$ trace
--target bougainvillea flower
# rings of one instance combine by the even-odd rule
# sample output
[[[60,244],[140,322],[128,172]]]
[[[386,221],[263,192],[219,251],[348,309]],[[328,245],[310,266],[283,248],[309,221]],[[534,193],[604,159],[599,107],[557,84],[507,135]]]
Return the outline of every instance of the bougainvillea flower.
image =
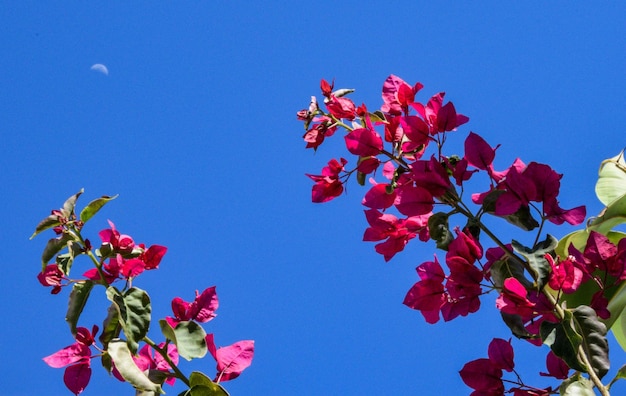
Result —
[[[373,185],[370,189],[365,195],[362,201],[362,204],[367,207],[373,209],[384,209],[388,208],[393,205],[396,198],[395,190],[389,192],[388,189],[390,185],[387,183],[379,183]]]
[[[428,190],[423,187],[409,185],[405,185],[400,188],[396,189],[397,195],[394,203],[397,210],[401,213],[407,216],[418,216],[430,213],[434,207],[434,201],[433,196]]]
[[[572,225],[577,225],[582,223],[586,217],[586,207],[583,205],[568,210],[560,208],[558,201],[555,199],[548,201],[544,201],[543,210],[545,218],[553,224],[560,225],[566,222]]]
[[[133,359],[138,367],[143,371],[154,370],[169,373],[171,368],[165,359],[158,353],[154,353],[153,349],[149,345],[145,344],[139,351],[137,356],[133,356]],[[167,349],[167,355],[176,366],[179,360],[179,357],[176,345],[172,344],[168,344]],[[169,375],[165,382],[172,386],[175,382],[175,377]],[[166,344],[164,343],[159,344],[159,348],[163,348]]]
[[[124,279],[129,279],[135,277],[140,274],[145,270],[145,262],[137,258],[125,259],[121,254],[117,254],[116,256],[109,259],[108,263],[105,263],[102,268],[102,273],[104,274],[106,283],[110,284],[119,278]],[[86,271],[83,275],[85,278],[96,281],[101,281],[100,272],[95,268]]]
[[[144,250],[137,259],[141,260],[144,264],[145,270],[157,269],[163,257],[167,251],[167,247],[159,245],[151,245],[147,250],[142,243],[140,246]]]
[[[329,161],[327,166],[322,169],[322,175],[315,175],[307,174],[315,183],[312,189],[312,202],[317,203],[321,203],[329,201],[340,195],[343,191],[343,184],[339,179],[339,175],[343,170],[348,161],[341,157],[340,162],[334,159]]]
[[[503,339],[498,338],[494,338],[490,343],[488,349],[488,356],[492,363],[497,367],[501,369],[505,370],[509,372],[513,371],[514,367],[514,351],[510,339],[507,341]]]
[[[367,128],[358,128],[345,135],[346,146],[349,152],[355,155],[366,157],[378,155],[383,148],[383,144],[381,136],[374,130]]]
[[[349,120],[353,120],[356,116],[356,107],[354,103],[348,98],[342,97],[338,97],[331,94],[325,102],[326,106],[328,110],[332,115],[338,119],[344,118]]]
[[[541,372],[540,373],[541,376],[548,376],[563,380],[567,379],[569,376],[569,371],[570,369],[565,362],[551,351],[546,355],[546,361],[547,373]]]
[[[508,278],[504,281],[501,294],[496,300],[496,307],[501,311],[508,314],[516,314],[524,317],[533,315],[535,304],[527,298],[527,291],[521,283],[516,278]]]
[[[174,298],[171,303],[174,316],[174,318],[166,317],[166,319],[171,326],[174,327],[180,322],[193,320],[197,322],[204,323],[210,321],[216,316],[215,312],[219,305],[218,299],[215,285],[204,290],[201,294],[197,291],[194,301],[190,303],[186,302],[179,297]]]
[[[408,110],[408,106],[412,104],[416,93],[423,88],[422,84],[418,82],[412,87],[402,79],[394,75],[389,75],[383,84],[382,97],[384,103],[381,107],[381,111],[394,115],[399,115]]]
[[[43,286],[52,286],[53,288],[50,294],[58,294],[63,286],[61,282],[65,277],[63,273],[57,264],[48,264],[44,270],[37,275],[37,278]]]
[[[312,148],[315,150],[322,144],[326,137],[329,137],[333,135],[337,129],[336,126],[330,127],[328,122],[314,124],[304,135],[303,138],[307,144],[305,148]]]
[[[135,245],[133,239],[129,235],[121,234],[116,228],[113,222],[109,220],[108,222],[111,228],[100,231],[99,235],[104,245],[105,244],[110,244],[114,252],[124,254],[131,253]]]
[[[422,119],[417,116],[406,116],[402,117],[398,117],[404,134],[408,140],[402,144],[402,150],[405,152],[410,152],[427,145],[430,139],[429,128],[427,124]]]
[[[390,214],[384,214],[375,209],[370,209],[365,211],[366,218],[370,226],[364,231],[363,241],[386,241],[375,245],[375,251],[384,256],[385,261],[389,261],[395,254],[403,250],[409,240],[419,236],[420,240],[425,241],[429,239],[428,229],[427,225],[429,214],[422,216],[415,216],[404,219],[399,219],[395,216]]]
[[[235,343],[229,346],[216,348],[213,334],[206,335],[206,341],[208,349],[211,354],[217,362],[217,373],[214,382],[218,383],[222,381],[226,381],[231,380],[239,376],[241,372],[251,365],[254,354],[254,340],[243,340]]]
[[[495,157],[495,152],[499,146],[499,145],[493,148],[480,136],[471,131],[465,141],[465,154],[464,158],[468,164],[482,170],[488,170],[492,169],[492,164]]]
[[[417,186],[424,188],[434,197],[439,197],[445,194],[449,189],[451,185],[449,176],[441,163],[440,163],[433,155],[430,160],[418,160],[410,164],[411,173],[411,177]]]
[[[584,278],[584,271],[575,261],[573,257],[569,257],[563,260],[559,258],[555,261],[551,255],[547,254],[545,257],[550,265],[552,270],[548,284],[553,290],[561,290],[565,293],[572,293],[578,289]]]
[[[59,368],[66,367],[64,374],[64,383],[71,392],[77,395],[83,392],[89,382],[91,374],[91,369],[90,365],[91,359],[91,351],[90,347],[93,343],[98,327],[94,325],[91,333],[88,329],[79,326],[76,330],[76,342],[73,344],[60,350],[55,353],[42,359],[49,365],[54,368]]]
[[[502,370],[495,365],[490,359],[482,358],[466,363],[459,373],[464,383],[474,390],[488,394],[495,394],[504,395],[504,385],[502,381]]]

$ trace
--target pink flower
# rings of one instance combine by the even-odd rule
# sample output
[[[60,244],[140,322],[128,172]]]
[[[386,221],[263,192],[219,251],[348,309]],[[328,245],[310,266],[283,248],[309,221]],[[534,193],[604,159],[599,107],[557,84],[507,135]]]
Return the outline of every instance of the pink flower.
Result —
[[[366,128],[358,128],[348,133],[345,137],[346,147],[351,154],[357,155],[362,157],[377,156],[383,148],[383,144],[381,136],[377,132],[372,129]]]
[[[461,371],[459,372],[462,379],[465,384],[476,391],[481,392],[476,394],[499,395],[504,395],[504,385],[502,381],[502,370],[488,358],[482,358],[471,361],[465,364]]]
[[[376,245],[375,250],[384,256],[385,261],[389,261],[395,254],[403,250],[409,240],[419,236],[420,240],[428,240],[428,233],[427,222],[430,214],[423,216],[414,216],[403,219],[399,219],[395,216],[390,214],[384,214],[375,209],[365,210],[366,218],[370,226],[366,229],[363,237],[363,241],[385,241]]]
[[[563,380],[567,379],[569,376],[569,371],[570,369],[565,362],[551,351],[546,355],[546,365],[548,372],[546,373],[541,372],[540,375],[543,376],[548,376]]]
[[[171,326],[174,327],[180,322],[193,320],[197,322],[204,323],[210,321],[216,316],[215,312],[219,305],[218,299],[215,286],[206,289],[200,294],[196,290],[196,296],[193,302],[190,303],[186,302],[179,297],[174,298],[171,303],[174,317],[166,317],[166,319]]]
[[[550,254],[546,254],[545,258],[551,266],[552,270],[549,281],[549,286],[555,290],[561,290],[565,293],[572,293],[577,290],[583,280],[584,272],[575,261],[575,259],[571,256],[564,260],[558,259],[556,263]]]
[[[524,318],[525,317],[532,316],[534,312],[535,303],[531,302],[527,297],[527,291],[521,283],[516,278],[506,278],[500,295],[496,300],[496,307],[501,311],[508,314],[517,314]]]
[[[356,116],[356,108],[354,103],[349,98],[341,97],[336,97],[335,95],[331,94],[325,102],[328,110],[332,115],[338,119],[344,118],[349,120],[353,120]]]
[[[408,112],[408,106],[414,103],[414,98],[416,93],[423,88],[422,84],[418,82],[412,87],[402,79],[394,75],[390,75],[383,84],[382,97],[384,103],[381,107],[381,111],[394,115],[399,115],[403,112]]]
[[[213,334],[206,335],[206,341],[208,349],[211,354],[217,362],[217,374],[214,380],[217,383],[234,379],[240,375],[243,370],[250,366],[254,355],[254,340],[245,340],[237,342],[229,346],[225,347],[216,348]]]
[[[52,286],[53,288],[50,294],[57,294],[61,291],[61,287],[66,286],[60,283],[65,277],[65,276],[57,264],[49,264],[42,272],[37,275],[37,278],[43,286]]]
[[[110,244],[114,252],[123,254],[127,254],[131,253],[135,245],[134,241],[130,236],[122,234],[117,230],[113,222],[109,221],[110,229],[101,230],[99,234],[103,244]]]
[[[133,356],[133,359],[138,367],[143,371],[150,370],[154,370],[169,373],[171,368],[164,358],[159,353],[155,353],[151,347],[146,344],[139,351],[137,356]],[[175,365],[178,364],[179,357],[176,345],[172,344],[168,344],[167,349],[167,355]],[[175,377],[169,376],[165,382],[172,386],[175,382]],[[163,348],[166,344],[164,343],[159,344],[159,348]]]
[[[73,344],[58,351],[42,359],[49,365],[54,368],[59,368],[66,367],[64,375],[64,382],[68,389],[76,395],[82,393],[88,384],[90,379],[91,373],[90,363],[91,359],[91,351],[90,347],[94,342],[94,338],[99,328],[94,324],[91,334],[85,327],[78,327],[76,330],[76,342]]]

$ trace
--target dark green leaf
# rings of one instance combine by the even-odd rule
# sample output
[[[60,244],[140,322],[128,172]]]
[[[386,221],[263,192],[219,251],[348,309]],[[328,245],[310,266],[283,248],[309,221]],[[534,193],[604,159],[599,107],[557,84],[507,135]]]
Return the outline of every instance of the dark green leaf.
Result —
[[[449,245],[454,239],[453,235],[449,228],[448,218],[448,214],[443,212],[439,212],[432,215],[428,218],[428,228],[430,236],[436,243],[436,247],[443,250],[447,250]]]
[[[120,323],[126,336],[128,345],[132,353],[137,353],[138,343],[148,333],[151,317],[151,306],[148,294],[143,290],[134,287],[128,290],[122,295],[115,287],[109,286],[106,292],[108,299],[114,303],[118,311]]]
[[[582,336],[583,340],[582,347],[589,360],[592,367],[600,379],[608,372],[610,366],[608,351],[608,343],[606,338],[607,328],[599,319],[594,309],[588,306],[582,305],[573,309],[573,317],[576,324],[577,330]]]
[[[512,246],[516,253],[524,256],[529,264],[534,273],[532,274],[534,278],[538,290],[542,290],[549,279],[551,271],[551,266],[544,256],[547,254],[551,254],[554,250],[558,243],[557,239],[550,235],[546,235],[546,240],[538,243],[531,249],[520,244],[520,243],[512,239]]]
[[[533,337],[533,334],[529,333],[526,329],[523,321],[520,315],[512,314],[508,314],[501,311],[501,315],[504,322],[511,330],[513,335],[519,338],[524,339],[528,339]]]
[[[65,319],[68,323],[72,334],[76,335],[76,329],[79,318],[88,299],[91,291],[94,285],[93,281],[85,280],[74,284],[70,294],[68,308]]]
[[[177,347],[179,355],[187,360],[204,357],[207,352],[207,347],[205,338],[206,334],[203,328],[193,321],[184,321],[177,324],[175,328],[172,328],[166,320],[162,319],[159,322],[161,330],[165,337],[173,342]]]
[[[362,172],[358,171],[357,172],[357,183],[362,186],[366,185],[365,184],[366,178],[366,174]]]
[[[30,237],[30,239],[32,239],[38,234],[46,230],[60,225],[61,224],[59,220],[57,215],[50,215],[44,219],[36,226],[36,230],[34,232]]]
[[[575,370],[583,372],[588,372],[578,358],[578,349],[583,341],[583,337],[573,328],[573,313],[566,309],[564,321],[558,323],[554,323],[543,321],[540,327],[540,334],[544,344],[548,345],[555,354],[566,362],[569,367]]]
[[[83,254],[83,252],[79,244],[72,241],[67,241],[68,252],[64,254],[59,254],[56,258],[56,262],[63,273],[67,276],[69,276],[73,262],[76,256]]]
[[[52,258],[64,248],[66,247],[71,238],[68,234],[63,234],[57,238],[53,238],[49,240],[42,254],[42,271],[43,271]]]
[[[114,338],[118,338],[121,330],[121,326],[119,318],[119,312],[115,304],[113,302],[109,307],[107,311],[107,316],[103,322],[101,335],[99,336],[99,340],[102,345],[102,349],[106,349],[109,342]]]
[[[126,342],[119,339],[115,339],[110,342],[108,346],[107,351],[115,365],[121,376],[136,389],[143,391],[151,391],[157,394],[161,394],[164,393],[160,385],[152,382],[141,369],[138,368],[133,359],[130,351]]]
[[[512,277],[518,280],[524,287],[528,289],[532,288],[533,283],[526,278],[525,275],[524,268],[519,261],[510,259],[506,254],[502,259],[495,261],[490,268],[491,277],[497,289],[502,289],[504,280]]]
[[[370,120],[375,123],[376,122],[380,122],[387,123],[387,121],[383,112],[379,110],[376,111],[372,113],[369,113],[370,117]]]
[[[105,204],[114,199],[119,195],[111,196],[103,196],[90,202],[80,213],[80,221],[86,222],[92,218]]]

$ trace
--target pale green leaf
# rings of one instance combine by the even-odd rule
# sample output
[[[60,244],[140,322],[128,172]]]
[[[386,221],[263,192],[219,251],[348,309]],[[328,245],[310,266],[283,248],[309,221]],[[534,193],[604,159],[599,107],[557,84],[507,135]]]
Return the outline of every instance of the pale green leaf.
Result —
[[[187,360],[191,360],[194,358],[201,358],[205,356],[208,351],[205,338],[206,334],[203,328],[193,321],[184,321],[177,324],[175,328],[172,328],[166,320],[162,319],[159,322],[161,330],[165,337],[173,342],[177,347],[179,355]]]
[[[612,202],[626,194],[626,162],[624,159],[624,150],[617,155],[602,162],[600,167],[598,180],[595,188],[597,197],[605,206],[609,206]]]
[[[138,368],[133,359],[127,344],[125,340],[115,339],[110,342],[108,346],[107,351],[121,376],[137,390],[153,392],[157,394],[162,394],[164,393],[160,385],[152,382],[144,372]]]
[[[76,334],[76,329],[79,318],[86,304],[94,284],[92,281],[86,280],[87,281],[76,282],[73,286],[69,299],[68,308],[65,319],[69,325],[72,334]]]

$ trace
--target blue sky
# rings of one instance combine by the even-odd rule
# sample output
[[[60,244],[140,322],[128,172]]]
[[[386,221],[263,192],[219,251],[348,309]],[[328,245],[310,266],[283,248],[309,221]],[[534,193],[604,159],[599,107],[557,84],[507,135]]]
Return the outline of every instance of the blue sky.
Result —
[[[441,90],[470,121],[450,144],[459,148],[471,129],[494,145],[500,143],[495,165],[505,168],[516,158],[547,163],[563,175],[560,201],[565,208],[587,203],[589,215],[602,210],[593,190],[599,162],[618,153],[625,144],[622,117],[626,96],[626,6],[618,3],[525,2],[506,5],[500,2],[277,2],[230,1],[158,2],[13,2],[0,8],[0,94],[2,143],[0,149],[3,220],[0,255],[4,268],[4,324],[0,329],[4,395],[69,394],[62,383],[62,370],[48,368],[41,358],[73,342],[64,319],[67,291],[53,297],[35,280],[46,236],[28,240],[37,222],[79,189],[85,188],[82,204],[98,196],[120,194],[84,230],[94,241],[108,219],[137,240],[170,248],[159,270],[142,275],[135,284],[151,293],[155,318],[170,314],[169,301],[176,296],[191,300],[195,290],[217,285],[220,305],[217,318],[205,327],[221,346],[246,338],[256,340],[254,364],[237,379],[224,385],[234,395],[394,394],[459,395],[471,393],[457,373],[465,362],[485,356],[489,339],[510,336],[486,296],[482,312],[447,324],[427,325],[419,313],[400,304],[416,278],[414,268],[434,254],[433,244],[412,244],[388,264],[361,240],[366,223],[359,203],[365,190],[352,185],[347,195],[323,206],[310,203],[311,182],[304,173],[316,173],[329,159],[343,154],[340,137],[314,153],[304,148],[302,125],[294,119],[296,111],[307,106],[311,95],[319,95],[319,79],[335,80],[337,86],[357,89],[352,99],[379,107],[382,82],[391,73],[425,85],[421,100]],[[538,376],[546,352],[513,340],[524,380],[531,384],[550,384]],[[84,395],[131,394],[129,387],[109,378],[95,363],[93,378]],[[82,325],[100,324],[107,304],[104,296],[91,302]],[[206,359],[182,367],[213,373],[214,361]],[[614,366],[620,366],[626,356],[613,344]],[[109,76],[89,69],[94,63],[106,64]],[[559,237],[570,229],[552,230]]]

